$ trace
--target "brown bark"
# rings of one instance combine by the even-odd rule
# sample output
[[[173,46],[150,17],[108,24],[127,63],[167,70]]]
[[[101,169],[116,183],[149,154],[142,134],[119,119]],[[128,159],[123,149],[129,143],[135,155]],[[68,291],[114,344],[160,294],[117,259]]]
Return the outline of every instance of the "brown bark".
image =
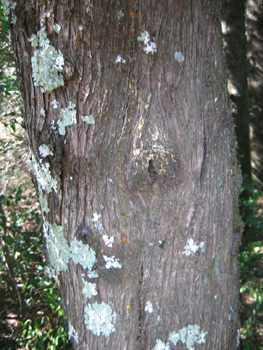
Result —
[[[217,1],[113,1],[50,1],[49,8],[39,1],[21,6],[12,33],[25,104],[25,121],[32,153],[39,158],[38,146],[44,144],[51,146],[55,156],[47,156],[53,178],[57,179],[57,194],[53,189],[48,195],[49,213],[44,213],[46,221],[62,225],[65,238],[70,243],[75,237],[96,251],[98,278],[94,280],[98,294],[89,300],[82,294],[84,268],[70,260],[67,269],[59,274],[60,289],[68,318],[78,334],[79,344],[74,343],[74,349],[153,349],[158,338],[166,344],[170,333],[194,324],[207,333],[204,344],[195,344],[196,349],[237,349],[238,309],[238,284],[237,251],[239,236],[235,231],[237,216],[236,210],[240,173],[236,160],[236,143],[227,98],[225,68],[223,63],[219,11]],[[33,85],[30,59],[33,54],[28,38],[39,30],[41,18],[46,10],[52,15],[44,20],[52,45],[63,53],[66,60],[65,70],[73,72],[65,77],[65,85],[49,93],[43,93]],[[116,314],[116,330],[107,337],[94,335],[84,324],[84,307],[96,301],[108,303]],[[67,127],[65,138],[51,129],[51,121],[59,118],[59,109],[67,107],[70,101],[76,103],[77,124]],[[137,38],[145,29],[157,45],[157,53],[146,54]],[[115,256],[121,264],[121,269],[106,269],[103,255]],[[203,241],[205,246],[187,256],[183,252],[188,240],[192,238],[199,246]],[[114,238],[113,248],[106,247],[102,239],[103,233]],[[95,125],[86,125],[80,117],[91,114],[95,117]],[[60,34],[51,33],[54,23],[62,24]],[[146,301],[152,302],[153,313],[145,311]],[[182,63],[175,59],[175,51],[185,56]],[[51,101],[55,98],[59,103],[58,111],[51,107]],[[119,54],[126,60],[126,64],[114,62]],[[46,111],[45,119],[38,114],[42,107]],[[186,344],[178,343],[179,348],[186,349]],[[101,226],[95,221],[101,215]],[[118,19],[120,9],[125,16]]]

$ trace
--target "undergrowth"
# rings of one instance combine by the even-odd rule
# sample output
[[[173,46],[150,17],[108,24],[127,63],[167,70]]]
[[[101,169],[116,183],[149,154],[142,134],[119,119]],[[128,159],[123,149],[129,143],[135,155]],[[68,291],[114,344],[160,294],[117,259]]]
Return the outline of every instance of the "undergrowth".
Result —
[[[241,324],[241,344],[243,350],[263,350],[263,241],[262,233],[263,231],[263,221],[262,210],[263,192],[254,181],[249,181],[245,178],[243,182],[242,192],[247,194],[244,196],[240,195],[240,211],[242,218],[249,233],[252,233],[253,240],[244,239],[240,247],[239,259],[240,261],[240,288],[241,310],[240,314]]]
[[[43,248],[41,240],[41,222],[39,211],[33,207],[32,198],[23,195],[21,186],[16,189],[12,195],[5,196],[3,191],[0,195],[0,210],[1,254],[2,260],[0,264],[1,277],[0,294],[5,298],[1,298],[0,317],[0,348],[8,350],[19,349],[65,349],[71,349],[65,329],[66,318],[64,315],[58,292],[53,283],[45,274],[46,265],[43,258]]]

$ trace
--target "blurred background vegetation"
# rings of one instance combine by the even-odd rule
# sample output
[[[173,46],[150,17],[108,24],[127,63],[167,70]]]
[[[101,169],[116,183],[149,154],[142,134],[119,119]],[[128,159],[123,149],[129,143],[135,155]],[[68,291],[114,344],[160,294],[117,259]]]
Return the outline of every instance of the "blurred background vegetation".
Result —
[[[68,350],[72,348],[68,340],[66,320],[56,286],[47,276],[42,237],[42,221],[35,189],[32,183],[29,171],[26,166],[28,162],[27,140],[25,131],[23,127],[22,108],[18,90],[18,82],[15,71],[15,62],[10,44],[7,21],[1,6],[0,19],[0,190],[0,349],[8,350],[27,349],[64,349]],[[242,350],[263,350],[263,177],[263,15],[263,0],[222,0],[222,27],[228,72],[229,95],[232,103],[239,149],[239,156],[243,177],[243,183],[240,193],[240,214],[245,225],[239,254],[240,260],[240,281],[241,321],[240,330]]]

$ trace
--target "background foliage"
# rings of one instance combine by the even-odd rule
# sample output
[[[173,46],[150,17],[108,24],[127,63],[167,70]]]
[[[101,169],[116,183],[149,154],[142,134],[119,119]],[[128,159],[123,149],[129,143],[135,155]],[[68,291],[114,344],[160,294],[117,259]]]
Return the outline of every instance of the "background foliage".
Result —
[[[263,248],[262,244],[263,218],[262,214],[263,210],[263,192],[254,181],[250,181],[244,178],[239,204],[240,204],[240,211],[243,221],[253,235],[253,240],[248,242],[243,240],[240,249],[239,257],[240,263],[240,276],[241,324],[241,334],[242,348],[245,350],[263,350],[263,285]],[[242,196],[243,192],[247,196]]]

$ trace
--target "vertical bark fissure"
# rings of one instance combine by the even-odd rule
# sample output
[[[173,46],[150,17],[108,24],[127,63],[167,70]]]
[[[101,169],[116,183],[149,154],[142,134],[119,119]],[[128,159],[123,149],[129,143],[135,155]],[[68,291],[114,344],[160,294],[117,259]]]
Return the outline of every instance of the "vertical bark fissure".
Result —
[[[138,300],[137,299],[138,307],[138,334],[137,336],[138,350],[143,350],[144,348],[143,344],[144,342],[144,338],[143,319],[143,312],[144,314],[143,305],[143,263],[141,263],[139,275],[138,288],[137,296]]]
[[[201,187],[204,180],[204,176],[206,175],[206,167],[207,149],[207,144],[205,128],[205,124],[204,123],[203,132],[203,156],[201,164],[200,179],[200,183]]]

